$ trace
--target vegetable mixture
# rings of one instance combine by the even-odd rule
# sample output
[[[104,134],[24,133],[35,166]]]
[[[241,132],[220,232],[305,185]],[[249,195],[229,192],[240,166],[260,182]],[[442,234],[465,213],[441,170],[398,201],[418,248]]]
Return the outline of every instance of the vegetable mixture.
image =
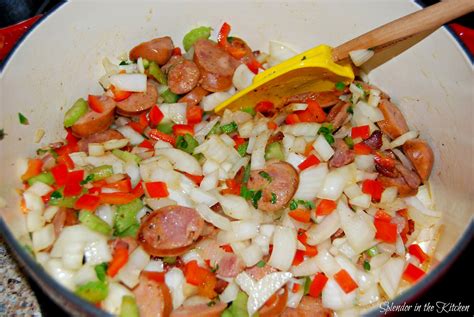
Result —
[[[139,44],[131,50],[127,59],[103,62],[106,74],[99,79],[105,93],[78,99],[64,115],[65,139],[39,149],[35,158],[31,158],[23,175],[22,208],[32,240],[31,248],[38,262],[60,283],[84,299],[113,314],[124,316],[223,316],[227,317],[266,316],[327,316],[346,313],[358,314],[393,297],[423,277],[428,268],[438,232],[440,214],[434,210],[427,183],[432,169],[434,157],[429,144],[410,128],[399,109],[386,93],[368,82],[336,83],[331,91],[313,91],[284,98],[278,105],[265,100],[217,115],[212,111],[219,103],[250,84],[257,73],[296,53],[278,41],[270,43],[270,54],[251,50],[244,40],[230,35],[230,26],[224,22],[215,41],[211,39],[212,28],[205,26],[197,27],[184,36],[182,50],[167,36]]]

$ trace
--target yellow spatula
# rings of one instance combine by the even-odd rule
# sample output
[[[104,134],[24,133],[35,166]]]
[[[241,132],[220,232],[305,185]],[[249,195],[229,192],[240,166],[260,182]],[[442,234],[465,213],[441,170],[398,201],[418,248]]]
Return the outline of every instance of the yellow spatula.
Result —
[[[252,85],[239,92],[215,108],[215,112],[220,112],[226,108],[234,110],[254,106],[260,101],[266,100],[271,101],[278,107],[286,97],[300,93],[311,91],[319,92],[334,89],[335,83],[342,81],[349,84],[355,77],[348,57],[351,51],[366,49],[371,49],[377,52],[391,46],[396,43],[425,31],[436,29],[445,23],[470,12],[474,11],[474,0],[446,0],[386,24],[347,42],[333,49],[326,45],[320,45],[283,62],[255,76]]]

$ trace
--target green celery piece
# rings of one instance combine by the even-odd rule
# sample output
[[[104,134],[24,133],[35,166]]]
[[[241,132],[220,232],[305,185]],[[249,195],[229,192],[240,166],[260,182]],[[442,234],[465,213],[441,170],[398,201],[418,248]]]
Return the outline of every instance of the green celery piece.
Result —
[[[167,78],[163,71],[160,68],[155,62],[151,61],[152,62],[149,62],[148,70],[149,74],[155,78],[159,83],[163,85],[167,85]]]
[[[225,310],[221,316],[242,317],[249,317],[247,310],[247,305],[248,297],[244,292],[240,291],[237,295],[236,299],[235,299],[229,307]]]
[[[148,59],[142,58],[143,65],[145,69],[148,69],[150,64],[150,61],[146,60]]]
[[[175,258],[177,257],[173,257],[169,256],[168,257],[164,257],[162,261],[167,264],[175,264],[177,259]]]
[[[112,152],[113,155],[126,162],[133,161],[137,163],[140,163],[142,159],[137,155],[130,152],[117,149],[113,149]]]
[[[51,185],[55,183],[55,180],[51,172],[46,172],[46,171],[39,174],[28,179],[28,183],[30,186],[37,182],[41,182],[47,184],[47,185]]]
[[[219,123],[216,123],[207,135],[208,136],[215,134],[219,135],[220,133],[221,135],[221,128]]]
[[[378,250],[379,249],[375,246],[373,247],[372,247],[367,250],[366,249],[366,254],[370,256],[371,257],[373,257],[379,253]]]
[[[179,97],[180,96],[172,92],[168,89],[161,94],[161,97],[164,99],[165,103],[175,103],[178,101]]]
[[[108,286],[105,282],[99,281],[91,281],[78,287],[75,292],[78,296],[90,302],[95,303],[99,303],[107,297],[108,293]]]
[[[242,108],[241,111],[248,113],[253,116],[257,115],[256,114],[256,112],[254,108],[252,107],[244,107],[246,108]]]
[[[228,134],[237,131],[238,127],[236,123],[236,122],[233,121],[229,123],[221,126],[220,128],[222,132]]]
[[[63,198],[52,200],[49,201],[49,205],[62,207],[67,208],[73,208],[75,203],[77,199],[77,197],[65,197]]]
[[[159,123],[156,128],[157,130],[166,134],[171,134],[173,133],[173,129],[172,128],[174,124],[171,122],[167,122],[165,123]]]
[[[250,164],[247,164],[244,169],[244,173],[242,183],[247,183],[250,177],[251,169]]]
[[[237,151],[241,157],[243,157],[247,154],[246,153],[248,146],[248,141],[247,141],[243,143],[238,146]]]
[[[353,149],[354,145],[354,141],[353,140],[350,136],[345,136],[347,137],[343,137],[345,138],[343,139],[346,144],[347,144],[350,149]]]
[[[96,181],[104,179],[113,175],[114,174],[113,169],[111,165],[103,165],[96,167],[91,170],[89,173],[94,175],[94,181]]]
[[[82,210],[79,213],[79,221],[82,223],[91,230],[99,232],[103,234],[108,235],[111,233],[112,229],[106,222],[94,214],[90,212]]]
[[[78,121],[81,117],[87,113],[89,109],[87,101],[80,97],[66,113],[64,119],[64,127],[68,128]]]
[[[137,305],[134,297],[129,295],[127,295],[122,297],[122,301],[121,306],[120,313],[119,317],[138,317],[140,316],[138,307]]]
[[[202,26],[193,29],[186,34],[183,39],[183,46],[186,51],[188,51],[197,40],[202,39],[207,39],[210,37],[212,29],[211,27]]]
[[[280,160],[284,160],[283,146],[282,146],[281,142],[273,142],[266,147],[265,154],[265,160],[269,160],[273,159]]]
[[[183,136],[178,136],[177,140],[176,141],[176,148],[188,153],[191,154],[195,151],[194,150],[199,144],[190,134],[186,134]]]
[[[116,211],[114,218],[114,235],[123,237],[124,236],[133,236],[136,232],[135,228],[138,229],[139,224],[136,218],[136,215],[139,210],[143,208],[143,202],[138,198],[127,204],[117,206]]]
[[[105,262],[100,264],[99,264],[94,267],[96,274],[98,279],[103,282],[106,281],[106,274],[108,266],[109,265]]]

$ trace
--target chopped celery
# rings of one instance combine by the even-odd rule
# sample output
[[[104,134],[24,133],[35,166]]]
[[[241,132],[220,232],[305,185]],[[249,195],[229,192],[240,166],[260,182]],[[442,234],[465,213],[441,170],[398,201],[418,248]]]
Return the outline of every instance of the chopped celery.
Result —
[[[221,128],[219,123],[216,123],[207,135],[208,136],[215,134],[220,134],[221,132]]]
[[[343,138],[345,139],[343,139],[346,144],[347,144],[350,149],[352,149],[354,146],[354,142],[352,138],[353,137],[347,136],[345,137]]]
[[[66,113],[64,119],[64,127],[68,128],[69,127],[70,127],[79,120],[82,116],[86,114],[89,108],[88,105],[87,101],[80,97]]]
[[[241,111],[248,113],[253,116],[255,116],[256,112],[254,108],[252,107],[244,107],[246,108],[242,108]]]
[[[97,167],[96,167],[91,170],[90,173],[94,175],[94,181],[96,181],[104,179],[113,175],[113,169],[111,165],[102,165]]]
[[[176,258],[176,257],[165,256],[162,261],[164,262],[162,263],[171,264],[175,264],[177,259]]]
[[[157,130],[166,134],[171,134],[173,133],[173,129],[172,128],[174,124],[171,122],[167,122],[165,123],[159,123],[156,128]]]
[[[266,262],[262,260],[260,260],[256,265],[257,267],[262,268],[266,265]]]
[[[166,76],[160,68],[155,62],[151,61],[149,64],[148,69],[149,74],[153,76],[159,83],[163,85],[167,85],[167,78]]]
[[[164,99],[165,103],[175,103],[178,101],[179,97],[178,95],[172,92],[168,89],[161,93],[161,97]]]
[[[194,29],[193,29],[186,34],[183,39],[183,47],[187,52],[198,39],[207,39],[210,37],[212,28],[208,27],[202,26]]]
[[[116,211],[114,218],[114,235],[120,237],[129,236],[133,236],[135,235],[139,225],[138,221],[136,218],[137,212],[143,208],[143,202],[138,198],[127,204],[122,205],[118,205]]]
[[[91,281],[78,287],[75,292],[78,296],[84,299],[93,303],[99,303],[107,297],[108,293],[108,286],[105,282],[99,281]]]
[[[250,164],[247,164],[244,169],[244,173],[242,183],[247,183],[250,177],[251,169]]]
[[[241,291],[237,294],[237,296],[230,306],[225,310],[221,316],[236,317],[249,317],[247,310],[247,307],[248,295]]]
[[[49,205],[67,208],[73,208],[75,203],[77,199],[77,197],[62,197],[62,195],[60,192],[61,197],[57,198],[51,198],[48,203]]]
[[[189,134],[185,134],[184,136],[178,136],[177,140],[176,141],[176,148],[181,150],[190,154],[192,154],[194,150],[199,144],[193,137],[193,136]]]
[[[108,266],[109,265],[105,262],[100,264],[99,264],[94,267],[97,277],[99,280],[104,282],[106,279],[106,274]]]
[[[143,58],[142,57],[142,61],[144,68],[144,69],[148,69],[150,64],[150,63],[147,59]]]
[[[138,307],[137,305],[134,297],[129,295],[127,295],[122,297],[122,301],[121,306],[120,313],[119,317],[138,317],[140,316]]]
[[[46,172],[46,171],[39,174],[28,179],[28,183],[30,186],[37,182],[40,182],[50,185],[54,184],[55,180],[51,172]]]
[[[246,153],[248,145],[248,141],[245,142],[241,144],[237,147],[237,151],[241,157],[243,157],[247,154]]]
[[[137,162],[135,163],[140,163],[142,159],[138,156],[137,155],[130,152],[117,149],[113,149],[112,152],[113,155],[126,162],[133,161]]]
[[[280,160],[284,160],[284,156],[282,144],[279,142],[273,142],[266,147],[265,154],[265,160],[269,160],[273,159]]]
[[[370,256],[371,257],[372,257],[378,254],[378,250],[376,246],[375,246],[373,247],[372,247],[367,250],[366,249],[366,254]]]
[[[220,129],[222,132],[228,134],[237,131],[238,127],[236,123],[236,122],[233,121],[229,123],[221,126]]]
[[[81,210],[79,213],[79,221],[85,225],[85,226],[94,231],[95,231],[108,235],[111,233],[112,228],[103,220],[94,214],[88,211]]]

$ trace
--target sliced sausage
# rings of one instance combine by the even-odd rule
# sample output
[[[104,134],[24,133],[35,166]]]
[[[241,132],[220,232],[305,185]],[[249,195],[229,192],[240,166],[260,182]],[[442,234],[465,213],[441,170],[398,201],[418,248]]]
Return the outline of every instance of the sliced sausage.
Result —
[[[171,68],[168,74],[168,85],[171,91],[176,94],[184,94],[190,92],[197,84],[200,78],[200,72],[198,68],[194,62],[187,60],[183,60],[182,62],[177,64]]]
[[[263,170],[255,170],[251,172],[249,181],[247,185],[248,188],[255,191],[262,190],[262,196],[258,203],[258,208],[264,211],[272,212],[285,208],[295,193],[298,186],[299,180],[298,174],[294,167],[288,163],[280,161],[269,161]],[[277,197],[273,197],[274,203],[272,203],[272,195]]]
[[[178,102],[183,102],[187,103],[188,106],[193,106],[199,104],[204,97],[209,94],[209,91],[208,91],[203,88],[199,86],[197,86],[184,96],[179,99]]]
[[[338,99],[342,94],[342,92],[337,90],[330,90],[332,91],[314,92],[307,92],[294,95],[289,97],[285,100],[284,104],[295,103],[303,103],[309,101],[317,101],[322,108],[330,107],[335,105],[342,100]]]
[[[141,57],[154,62],[161,66],[167,63],[171,56],[174,48],[174,45],[171,38],[168,36],[164,36],[166,37],[152,39],[151,41],[144,42],[136,46],[130,51],[129,55],[131,60],[135,60]]]
[[[232,76],[223,76],[215,73],[211,73],[204,70],[200,68],[201,76],[200,81],[200,85],[206,90],[213,92],[226,91],[231,88],[232,84]]]
[[[204,222],[195,209],[176,205],[174,206],[167,206],[159,209],[151,213],[142,221],[138,234],[138,243],[150,254],[156,256],[177,256],[182,254],[191,248],[194,243],[200,236],[204,226]]]
[[[176,65],[184,61],[186,59],[182,56],[174,55],[176,56],[172,56],[166,64],[161,67],[161,70],[166,74],[168,74],[171,69],[172,68]]]
[[[117,113],[124,116],[136,116],[149,109],[156,104],[159,95],[157,89],[153,83],[149,79],[147,82],[147,87],[145,92],[135,92],[131,94],[128,98],[117,103]]]
[[[333,316],[333,311],[323,306],[321,298],[316,298],[309,296],[303,296],[301,301],[297,308],[286,308],[281,316],[284,317],[329,317]]]
[[[402,197],[415,195],[417,192],[417,188],[413,189],[415,188],[410,187],[402,176],[394,177],[396,178],[389,177],[382,175],[378,175],[377,180],[381,182],[381,183],[384,188],[391,187],[396,187],[398,191],[399,196]]]
[[[231,37],[233,38],[228,41],[231,47],[242,52],[242,57],[239,58],[240,61],[245,64],[255,59],[253,52],[246,42],[240,38],[236,37]]]
[[[382,137],[382,132],[379,130],[375,130],[371,135],[371,136],[363,141],[363,143],[370,147],[371,149],[376,150],[380,149],[381,148],[383,144]]]
[[[400,174],[404,179],[408,186],[414,189],[416,189],[420,186],[421,182],[421,181],[417,173],[399,163],[395,164],[395,168]]]
[[[399,108],[387,99],[382,99],[378,107],[381,111],[384,117],[384,120],[377,122],[380,129],[391,138],[394,139],[407,132],[408,132],[408,126],[406,121],[404,117]]]
[[[76,211],[72,209],[68,208],[61,207],[57,212],[54,217],[52,221],[55,234],[56,237],[58,237],[64,227],[69,226],[75,225],[79,222]]]
[[[206,304],[202,304],[187,306],[182,306],[175,310],[171,313],[171,317],[191,317],[189,316],[196,317],[219,317],[223,311],[228,307],[226,303],[219,302],[214,305],[210,306]]]
[[[112,129],[109,129],[104,131],[93,134],[78,141],[78,143],[79,151],[86,152],[88,152],[88,147],[89,143],[100,143],[116,139],[123,139],[124,137],[121,133],[116,130]]]
[[[242,262],[239,257],[232,253],[224,253],[222,257],[220,259],[217,264],[218,267],[217,274],[222,277],[229,277],[229,278],[237,276],[243,269],[245,265]]]
[[[336,139],[334,144],[335,150],[333,157],[329,160],[329,166],[334,168],[338,168],[344,166],[353,162],[355,157],[354,151],[350,149],[348,145],[341,139]]]
[[[284,287],[282,292],[281,294],[279,289],[275,295],[273,295],[277,297],[273,300],[270,297],[271,302],[266,302],[262,308],[258,311],[259,317],[269,317],[280,316],[281,313],[285,310],[288,298],[288,291],[286,287]]]
[[[271,266],[267,264],[264,264],[266,265],[262,267],[254,266],[246,269],[245,272],[250,275],[253,279],[257,281],[263,278],[268,274],[272,273],[277,272],[277,270]]]
[[[99,97],[104,109],[101,113],[90,110],[83,116],[71,127],[73,134],[79,137],[87,137],[95,133],[101,132],[107,130],[113,122],[114,118],[114,110],[116,106],[116,102],[111,98],[104,95]]]
[[[172,299],[168,288],[166,284],[157,282],[149,279],[141,275],[138,286],[133,291],[139,311],[141,317],[166,317],[170,316],[172,309]]]
[[[421,139],[415,139],[413,140],[406,141],[402,148],[405,154],[415,168],[422,181],[422,182],[426,182],[430,176],[434,161],[434,155],[432,150],[429,144],[425,141]]]
[[[235,70],[239,65],[239,61],[234,58],[220,47],[214,42],[207,39],[200,39],[194,43],[194,60],[198,66],[207,72],[217,74],[221,76],[232,76]]]
[[[350,103],[342,101],[341,101],[332,107],[328,114],[325,120],[331,123],[332,123],[334,131],[340,128],[346,121],[349,115],[349,114],[348,110],[351,105]]]

